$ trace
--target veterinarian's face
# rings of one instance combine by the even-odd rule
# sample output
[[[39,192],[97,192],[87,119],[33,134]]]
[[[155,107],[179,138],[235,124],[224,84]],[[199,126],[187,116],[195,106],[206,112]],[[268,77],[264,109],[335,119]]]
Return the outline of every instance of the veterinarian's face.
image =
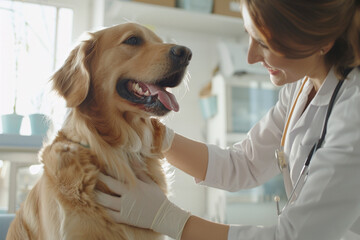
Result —
[[[249,39],[248,62],[250,64],[261,62],[264,67],[268,70],[272,83],[278,86],[297,81],[307,75],[310,76],[316,75],[316,70],[318,65],[319,59],[314,55],[305,58],[297,59],[291,59],[287,58],[281,54],[269,48],[269,47],[266,43],[266,39],[257,28],[250,16],[247,8],[244,3],[242,9],[242,13],[244,21],[244,26],[246,31],[249,35]]]
[[[92,66],[96,65],[97,69],[94,74],[98,84],[104,84],[102,81],[106,79],[112,79],[104,85],[111,93],[111,90],[115,91],[119,101],[128,105],[129,109],[140,109],[146,112],[160,116],[172,110],[179,111],[179,106],[174,95],[167,91],[166,88],[171,88],[179,85],[183,77],[192,55],[191,50],[185,47],[172,44],[164,44],[161,39],[148,29],[139,25],[130,24],[124,24],[105,30],[99,38],[99,46],[95,53],[98,55],[96,62],[92,63]]]

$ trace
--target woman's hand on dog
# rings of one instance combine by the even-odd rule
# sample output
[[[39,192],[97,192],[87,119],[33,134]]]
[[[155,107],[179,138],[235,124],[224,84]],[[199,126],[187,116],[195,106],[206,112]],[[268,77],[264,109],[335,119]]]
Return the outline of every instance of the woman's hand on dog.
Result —
[[[96,192],[96,199],[98,203],[106,208],[109,215],[117,222],[135,226],[137,227],[151,229],[155,231],[169,236],[175,239],[180,239],[182,231],[188,218],[190,217],[190,213],[181,209],[169,201],[158,185],[157,185],[147,176],[142,176],[142,179],[137,179],[135,186],[130,188],[126,183],[117,180],[101,173],[99,175],[99,180],[106,184],[110,190],[119,195],[119,197],[110,195],[99,191]]]
[[[137,180],[136,185],[130,189],[128,185],[109,176],[99,173],[99,180],[106,184],[110,190],[121,197],[118,197],[106,194],[102,192],[97,192],[97,199],[98,203],[106,207],[109,214],[116,222],[132,225],[143,228],[151,228],[151,225],[156,214],[161,205],[166,199],[166,197],[159,187],[150,179],[146,179],[149,183],[141,180]]]

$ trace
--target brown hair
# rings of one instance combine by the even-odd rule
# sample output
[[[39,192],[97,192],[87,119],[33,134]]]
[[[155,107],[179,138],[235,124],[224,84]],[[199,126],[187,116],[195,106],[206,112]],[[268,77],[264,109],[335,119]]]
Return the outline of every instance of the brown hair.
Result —
[[[292,58],[301,58],[309,56],[320,50],[322,46],[334,41],[334,45],[330,51],[326,54],[326,60],[329,64],[334,65],[336,74],[341,80],[344,76],[344,73],[347,68],[360,66],[360,0],[242,0],[241,4],[245,4],[248,10],[252,19],[259,30],[265,36],[270,48],[285,55],[285,57]]]

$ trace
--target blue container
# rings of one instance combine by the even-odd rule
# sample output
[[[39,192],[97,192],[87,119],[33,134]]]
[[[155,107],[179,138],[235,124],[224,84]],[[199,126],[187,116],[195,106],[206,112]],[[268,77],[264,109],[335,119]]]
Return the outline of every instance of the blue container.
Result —
[[[231,117],[232,123],[230,127],[232,132],[239,132],[246,133],[268,112],[270,108],[276,104],[278,96],[279,89],[274,88],[270,89],[265,88],[261,87],[252,87],[245,86],[241,87],[231,87]]]
[[[42,114],[30,114],[29,117],[31,129],[31,134],[34,135],[38,135],[45,136],[48,130],[50,125],[50,121],[46,115]]]
[[[213,8],[213,0],[178,0],[176,1],[176,5],[178,8],[182,8],[187,10],[192,11],[207,13],[211,13]]]
[[[200,105],[204,119],[208,119],[216,115],[217,111],[217,97],[215,96],[209,96],[211,97],[201,98],[200,99]]]
[[[20,130],[23,118],[23,116],[16,114],[7,114],[1,116],[3,133],[6,134],[14,134],[18,135],[20,134]]]

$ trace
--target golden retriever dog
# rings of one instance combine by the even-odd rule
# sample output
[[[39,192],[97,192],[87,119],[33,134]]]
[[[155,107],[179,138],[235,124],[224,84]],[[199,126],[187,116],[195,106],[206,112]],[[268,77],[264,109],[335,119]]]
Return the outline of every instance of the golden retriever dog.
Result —
[[[52,240],[62,239],[71,240],[95,240],[162,239],[163,236],[153,231],[116,223],[106,214],[106,210],[95,201],[97,189],[107,192],[106,185],[98,180],[99,171],[134,186],[135,180],[141,174],[146,174],[161,187],[162,191],[167,192],[167,182],[164,170],[161,150],[166,129],[158,119],[171,111],[178,111],[179,107],[175,97],[166,89],[178,86],[181,82],[192,55],[188,48],[173,44],[166,44],[149,29],[134,23],[126,23],[91,33],[89,39],[80,43],[71,53],[63,65],[52,77],[53,89],[63,97],[71,110],[65,121],[63,126],[52,141],[43,147],[39,155],[44,166],[44,174],[31,191],[19,210],[9,229],[7,240],[17,239]]]

